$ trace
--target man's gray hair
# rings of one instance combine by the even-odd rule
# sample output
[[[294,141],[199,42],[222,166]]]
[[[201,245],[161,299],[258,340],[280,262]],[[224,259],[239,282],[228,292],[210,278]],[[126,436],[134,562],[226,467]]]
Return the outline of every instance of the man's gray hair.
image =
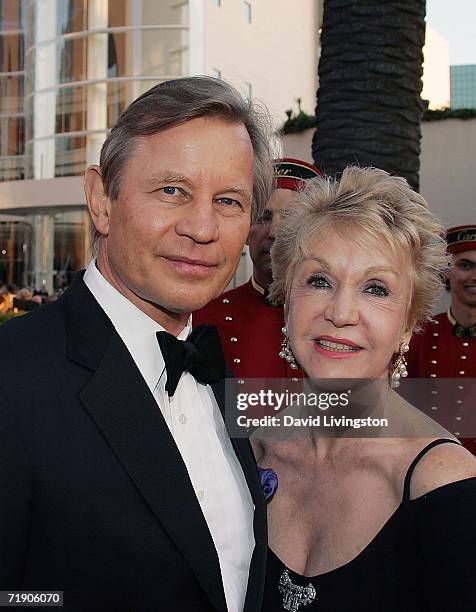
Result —
[[[100,167],[105,193],[112,200],[119,198],[124,165],[132,155],[140,138],[153,135],[196,118],[205,117],[216,117],[232,123],[243,123],[247,130],[252,144],[254,155],[254,168],[252,220],[259,218],[272,192],[273,186],[273,175],[271,145],[271,123],[267,111],[263,108],[259,108],[251,101],[246,99],[231,85],[221,80],[203,76],[194,76],[165,81],[153,87],[132,102],[121,115],[103,143],[100,156]],[[99,240],[101,236],[91,223],[91,246],[93,254],[97,254]]]

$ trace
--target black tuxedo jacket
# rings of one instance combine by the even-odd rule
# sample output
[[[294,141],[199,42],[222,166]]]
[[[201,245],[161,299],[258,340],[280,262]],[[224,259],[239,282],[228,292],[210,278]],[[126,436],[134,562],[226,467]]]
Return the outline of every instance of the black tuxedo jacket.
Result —
[[[79,276],[61,299],[0,327],[0,590],[63,590],[65,610],[185,612],[227,610],[217,554],[183,461],[159,409],[130,354],[110,322]],[[261,609],[266,557],[266,511],[255,462],[248,440],[232,440],[255,504],[254,525],[255,544],[245,605],[246,612],[253,612]],[[221,410],[224,404],[224,380],[212,387]]]

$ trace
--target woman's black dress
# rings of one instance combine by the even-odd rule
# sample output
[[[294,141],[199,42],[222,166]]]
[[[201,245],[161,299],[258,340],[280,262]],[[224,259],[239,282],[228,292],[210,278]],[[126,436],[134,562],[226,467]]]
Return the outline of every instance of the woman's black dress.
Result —
[[[408,470],[405,480],[402,502],[395,512],[366,548],[349,563],[315,577],[304,577],[287,568],[273,552],[269,551],[263,611],[320,612],[412,612],[416,611],[467,612],[476,611],[476,477],[444,485],[416,499],[409,500],[411,477],[416,464],[427,451],[434,446],[452,440],[436,440],[421,451]]]

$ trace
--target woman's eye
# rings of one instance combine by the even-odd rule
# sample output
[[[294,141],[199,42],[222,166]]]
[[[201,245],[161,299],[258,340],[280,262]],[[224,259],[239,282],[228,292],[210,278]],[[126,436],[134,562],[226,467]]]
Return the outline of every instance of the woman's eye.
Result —
[[[366,292],[376,296],[383,297],[385,297],[389,295],[389,291],[388,290],[385,286],[377,284],[372,284],[365,289]]]
[[[308,279],[307,284],[317,288],[326,288],[330,287],[330,285],[326,278],[320,275],[313,275]]]

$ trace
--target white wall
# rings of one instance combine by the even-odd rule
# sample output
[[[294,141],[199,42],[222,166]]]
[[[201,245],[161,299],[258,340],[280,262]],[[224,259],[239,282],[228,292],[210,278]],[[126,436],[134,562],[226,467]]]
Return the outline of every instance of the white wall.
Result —
[[[427,25],[425,43],[423,50],[424,55],[423,70],[423,83],[422,98],[430,101],[429,108],[436,109],[450,106],[450,54],[448,42],[435,30],[431,26]]]
[[[441,220],[446,227],[475,222],[476,218],[476,157],[474,152],[476,143],[476,119],[463,120],[455,119],[444,120],[422,123],[422,142],[420,180],[420,190],[434,212]],[[314,130],[310,129],[304,132],[285,136],[283,140],[284,155],[296,157],[312,163],[311,142]]]
[[[245,3],[241,0],[221,0],[221,6],[217,6],[215,0],[204,0],[204,73],[213,76],[215,70],[219,70],[223,79],[231,83],[246,95],[248,82],[252,87],[252,97],[260,100],[270,109],[276,128],[286,120],[285,111],[292,108],[297,111],[296,98],[301,97],[303,110],[310,114],[314,114],[316,98],[318,49],[320,18],[320,2],[316,0],[299,0],[299,8],[288,0],[250,0],[252,12],[252,24],[247,23],[245,16]]]

